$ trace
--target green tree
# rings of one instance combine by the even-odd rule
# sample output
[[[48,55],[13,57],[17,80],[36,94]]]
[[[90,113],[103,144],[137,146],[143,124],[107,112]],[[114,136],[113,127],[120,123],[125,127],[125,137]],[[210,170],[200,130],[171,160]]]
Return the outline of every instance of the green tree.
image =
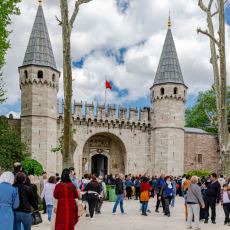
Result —
[[[0,70],[3,65],[4,65],[5,61],[5,55],[8,49],[9,47],[10,49],[10,43],[8,38],[11,31],[8,28],[8,27],[11,23],[11,18],[9,18],[13,15],[19,15],[20,12],[18,7],[17,6],[18,3],[22,1],[20,0],[1,0],[0,3]]]
[[[186,126],[189,127],[199,128],[205,130],[206,132],[217,133],[218,131],[218,124],[216,102],[216,97],[215,93],[213,89],[207,91],[199,93],[198,98],[196,103],[193,107],[189,108],[186,109],[185,114],[185,118]],[[227,98],[227,102],[228,114],[230,111],[230,87],[228,87]]]
[[[24,160],[29,154],[28,154],[26,145],[21,142],[20,137],[16,134],[14,130],[12,130],[8,123],[8,121],[6,117],[2,116],[0,116],[0,169],[3,170],[12,170],[13,164],[13,163],[17,161],[20,162]]]
[[[26,174],[27,175],[34,175],[38,176],[42,175],[43,170],[44,172],[42,165],[36,160],[28,158],[28,159],[23,160],[22,163],[23,170]]]

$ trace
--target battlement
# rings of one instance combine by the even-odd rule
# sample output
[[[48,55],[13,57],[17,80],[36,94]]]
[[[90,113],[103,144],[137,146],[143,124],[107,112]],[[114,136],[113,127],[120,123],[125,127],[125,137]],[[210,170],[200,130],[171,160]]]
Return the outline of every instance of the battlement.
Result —
[[[111,122],[111,121],[115,122],[118,121],[132,124],[133,123],[138,124],[138,123],[142,124],[146,124],[146,125],[150,123],[150,110],[147,108],[142,109],[134,108],[128,108],[122,107],[118,105],[103,105],[91,103],[82,103],[74,102],[73,107],[73,114],[72,112],[73,119],[82,119],[89,120],[106,121]],[[62,108],[60,113],[59,111],[59,117],[63,117],[63,112],[64,104],[62,101]]]

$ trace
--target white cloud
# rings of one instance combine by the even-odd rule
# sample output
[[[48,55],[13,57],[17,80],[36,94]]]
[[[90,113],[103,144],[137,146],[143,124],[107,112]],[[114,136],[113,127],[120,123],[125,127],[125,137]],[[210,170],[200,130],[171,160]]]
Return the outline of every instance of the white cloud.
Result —
[[[206,21],[205,16],[197,6],[197,1],[191,0],[162,0],[159,4],[159,0],[129,0],[130,6],[123,15],[117,8],[116,0],[95,0],[82,6],[74,26],[72,38],[72,56],[73,60],[79,59],[87,54],[91,54],[86,57],[85,63],[82,69],[73,69],[74,80],[73,85],[74,98],[78,101],[92,101],[96,99],[102,103],[104,99],[104,80],[106,76],[114,82],[119,89],[128,89],[129,93],[126,97],[121,97],[115,92],[109,92],[109,101],[112,103],[124,103],[125,100],[134,101],[149,94],[149,89],[153,83],[167,29],[167,20],[169,8],[171,11],[172,25],[172,29],[181,66],[185,81],[189,88],[189,92],[193,93],[210,88],[213,81],[211,64],[210,66],[209,61],[210,55],[208,38],[196,34],[196,28],[200,26],[204,27]],[[35,1],[25,0],[20,5],[22,15],[13,17],[13,23],[10,28],[13,32],[10,37],[12,47],[9,51],[7,57],[7,63],[4,69],[5,80],[7,85],[8,97],[8,104],[14,104],[20,97],[19,78],[17,69],[22,63],[35,16],[37,7]],[[58,69],[62,71],[62,42],[61,29],[55,19],[55,15],[60,16],[59,1],[44,1],[43,7],[53,48]],[[114,57],[105,56],[103,50],[110,49],[115,52],[122,47],[130,47],[124,56],[124,65],[118,65]],[[227,36],[227,54],[230,50],[229,31],[228,27]],[[62,79],[61,77],[59,95],[63,95],[62,88]],[[142,44],[136,45],[141,41],[146,41]],[[230,60],[228,54],[228,63]]]
[[[5,115],[8,119],[10,115],[12,115],[14,119],[19,119],[21,114],[22,113],[18,113],[14,111],[10,111]]]

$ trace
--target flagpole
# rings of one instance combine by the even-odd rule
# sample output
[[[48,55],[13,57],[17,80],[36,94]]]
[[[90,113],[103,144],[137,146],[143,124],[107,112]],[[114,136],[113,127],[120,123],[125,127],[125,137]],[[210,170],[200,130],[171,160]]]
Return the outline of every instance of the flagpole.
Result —
[[[105,86],[104,84],[105,90],[105,106],[106,108],[107,96],[107,88],[106,87],[107,77],[105,75]]]

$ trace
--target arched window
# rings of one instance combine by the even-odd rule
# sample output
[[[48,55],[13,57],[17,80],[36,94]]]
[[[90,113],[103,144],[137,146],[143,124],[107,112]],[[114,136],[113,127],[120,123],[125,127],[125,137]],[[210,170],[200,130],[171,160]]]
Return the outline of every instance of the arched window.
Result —
[[[55,74],[53,74],[52,77],[52,81],[55,82]]]
[[[164,93],[164,88],[161,88],[160,91],[161,95],[164,95],[165,91]]]
[[[25,79],[29,78],[28,77],[28,71],[26,69],[24,72]]]
[[[176,86],[174,89],[174,94],[178,94],[178,88]]]
[[[43,71],[39,70],[37,74],[37,78],[42,79],[43,77]]]

